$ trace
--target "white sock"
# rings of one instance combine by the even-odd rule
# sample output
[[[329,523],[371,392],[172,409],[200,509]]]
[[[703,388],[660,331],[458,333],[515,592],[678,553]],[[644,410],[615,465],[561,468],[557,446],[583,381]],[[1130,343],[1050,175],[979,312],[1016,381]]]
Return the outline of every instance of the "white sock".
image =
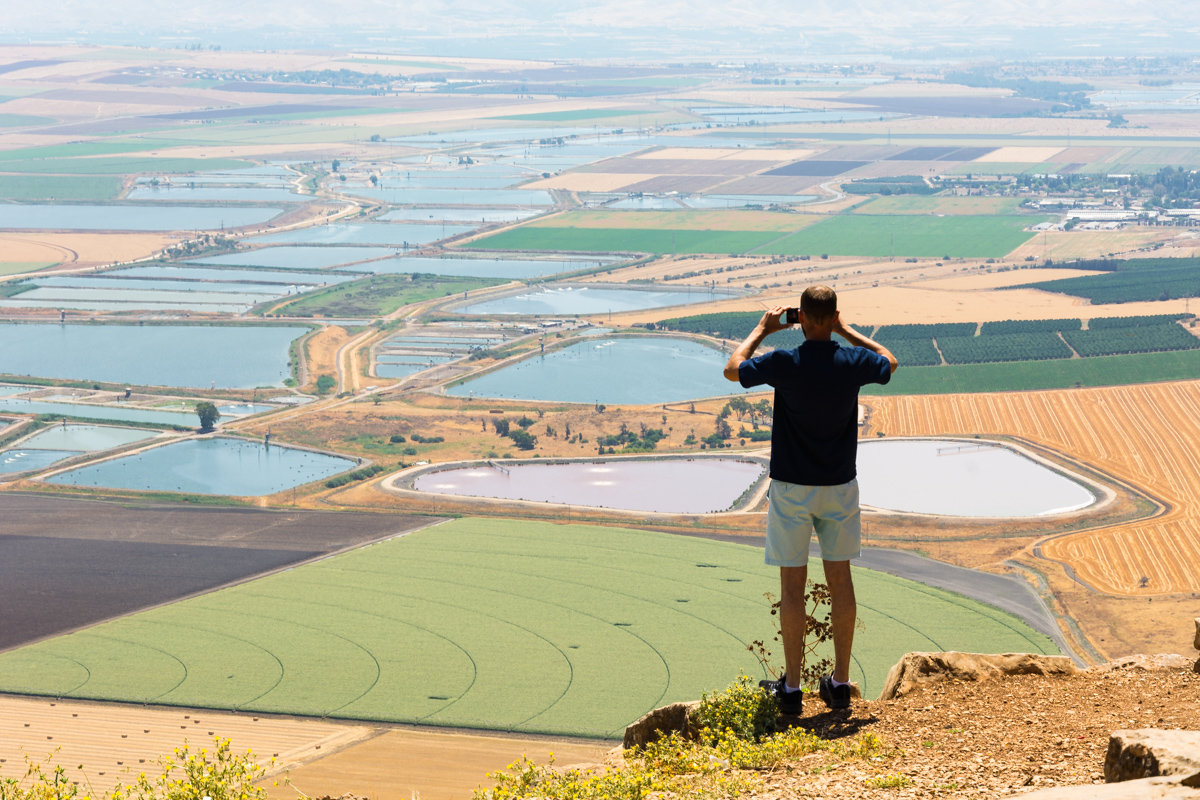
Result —
[[[849,685],[850,682],[841,682],[835,679],[831,675],[830,679],[833,686],[838,687],[846,685]]]
[[[801,687],[793,687],[789,685],[787,685],[785,681],[784,686],[785,693],[789,693],[801,691]]]

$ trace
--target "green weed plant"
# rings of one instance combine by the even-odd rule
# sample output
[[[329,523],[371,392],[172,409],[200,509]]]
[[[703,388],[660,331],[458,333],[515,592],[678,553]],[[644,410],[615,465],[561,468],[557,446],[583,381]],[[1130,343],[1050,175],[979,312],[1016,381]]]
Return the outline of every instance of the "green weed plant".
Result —
[[[725,690],[704,696],[692,720],[699,728],[691,739],[676,731],[644,746],[625,750],[623,765],[589,769],[558,770],[552,762],[541,766],[524,756],[505,770],[488,775],[496,783],[492,789],[477,789],[473,800],[528,800],[553,797],[557,800],[643,800],[647,798],[694,798],[712,800],[742,796],[762,789],[766,773],[789,768],[790,763],[810,753],[825,752],[840,760],[860,759],[875,762],[886,759],[889,752],[877,735],[865,733],[847,742],[822,739],[802,728],[777,729],[778,710],[775,698],[754,685],[744,674]]]
[[[258,785],[266,773],[266,768],[255,760],[253,752],[248,750],[243,754],[232,752],[229,739],[214,736],[214,745],[195,750],[186,744],[158,761],[160,772],[153,777],[141,772],[133,782],[106,793],[95,793],[70,779],[61,765],[47,766],[26,757],[26,769],[22,778],[0,778],[0,800],[148,800],[266,800],[268,792],[266,787]]]

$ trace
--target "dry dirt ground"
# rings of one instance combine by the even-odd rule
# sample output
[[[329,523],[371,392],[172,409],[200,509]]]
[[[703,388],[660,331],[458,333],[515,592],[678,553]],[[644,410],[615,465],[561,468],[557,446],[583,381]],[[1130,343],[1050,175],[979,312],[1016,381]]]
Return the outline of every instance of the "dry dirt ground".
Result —
[[[951,682],[926,686],[893,701],[855,701],[849,711],[831,712],[811,697],[796,724],[830,740],[871,733],[883,741],[879,760],[842,759],[823,752],[803,757],[782,768],[758,775],[763,785],[754,796],[761,800],[882,798],[997,798],[1045,787],[1103,782],[1102,768],[1110,732],[1150,727],[1196,729],[1195,709],[1200,706],[1200,675],[1178,668],[1157,672],[1135,669],[1091,670],[1067,677],[1020,676],[976,682]],[[487,784],[486,775],[524,755],[544,763],[552,752],[558,766],[600,762],[612,743],[347,724],[313,720],[25,698],[4,697],[0,699],[0,775],[19,775],[26,755],[41,762],[50,752],[72,780],[87,780],[94,791],[109,788],[144,770],[151,774],[156,758],[185,743],[201,747],[214,735],[229,737],[236,752],[249,749],[278,764],[266,784],[275,799],[350,795],[378,800],[467,800],[475,787]],[[87,764],[83,775],[74,767]]]
[[[828,712],[818,700],[808,701],[800,724],[825,738],[870,732],[880,737],[889,754],[879,761],[839,760],[822,753],[809,756],[767,777],[762,800],[781,798],[997,798],[1051,786],[1103,783],[1103,762],[1111,731],[1153,727],[1197,730],[1196,708],[1200,707],[1200,675],[1181,669],[1149,672],[1136,670],[1087,671],[1068,677],[1018,676],[975,683],[952,682],[925,687],[895,701],[855,701],[849,712]],[[890,778],[896,789],[872,785]]]
[[[34,233],[15,233],[7,232],[0,236],[0,274],[8,274],[7,264],[28,265],[53,265],[65,270],[111,264],[151,256],[179,238],[161,234],[114,233],[68,233],[43,231]]]
[[[158,759],[187,744],[192,750],[212,745],[214,736],[228,738],[235,753],[253,752],[269,770],[264,786],[279,800],[352,794],[377,800],[468,800],[476,787],[487,782],[487,775],[503,768],[525,754],[543,764],[553,752],[557,763],[596,762],[613,743],[380,726],[303,718],[222,713],[205,710],[160,708],[0,695],[0,777],[19,778],[24,774],[26,757],[37,763],[63,766],[68,779],[90,789],[90,793],[107,791],[136,779],[138,773],[157,775]]]
[[[427,517],[381,514],[340,514],[229,508],[208,508],[138,502],[115,503],[97,500],[0,492],[0,649],[6,649],[162,603],[169,602],[344,549],[417,529],[435,521]]]

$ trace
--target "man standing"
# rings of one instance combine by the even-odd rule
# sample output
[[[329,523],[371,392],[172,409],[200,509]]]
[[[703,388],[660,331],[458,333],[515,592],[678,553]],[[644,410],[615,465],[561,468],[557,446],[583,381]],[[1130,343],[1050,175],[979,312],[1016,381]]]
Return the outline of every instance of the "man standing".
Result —
[[[800,714],[802,693],[787,677],[801,675],[807,617],[805,599],[808,553],[813,531],[817,534],[831,598],[831,620],[835,654],[833,674],[820,678],[819,695],[830,708],[845,709],[850,705],[849,667],[856,619],[856,603],[849,562],[860,554],[861,529],[856,467],[858,392],[862,385],[888,382],[899,364],[890,351],[842,322],[833,289],[815,285],[804,290],[797,319],[806,341],[794,350],[776,350],[753,358],[753,353],[768,335],[792,326],[780,317],[788,311],[784,306],[767,311],[751,334],[732,353],[723,371],[726,378],[748,388],[765,384],[775,388],[765,560],[781,569],[780,625],[786,672],[777,680],[760,682],[763,687],[776,695],[782,714]],[[844,347],[831,339],[835,332],[852,346]]]

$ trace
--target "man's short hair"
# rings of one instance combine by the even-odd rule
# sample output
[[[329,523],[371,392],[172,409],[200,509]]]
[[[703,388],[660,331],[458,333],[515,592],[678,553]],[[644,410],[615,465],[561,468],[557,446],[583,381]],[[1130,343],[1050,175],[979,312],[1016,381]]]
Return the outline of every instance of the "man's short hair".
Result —
[[[837,297],[835,292],[832,288],[822,285],[816,285],[805,288],[801,300],[801,311],[814,322],[822,322],[833,316],[837,310]]]

